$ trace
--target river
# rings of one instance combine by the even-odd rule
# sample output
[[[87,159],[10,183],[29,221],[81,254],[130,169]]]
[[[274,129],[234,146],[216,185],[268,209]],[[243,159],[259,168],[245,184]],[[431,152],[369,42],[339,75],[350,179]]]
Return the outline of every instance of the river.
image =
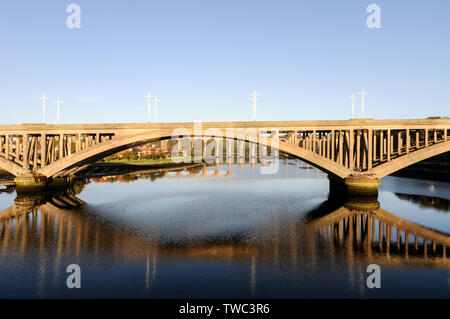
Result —
[[[91,178],[79,182],[70,191],[42,196],[19,196],[14,192],[0,193],[0,298],[296,298],[357,298],[450,297],[450,266],[448,245],[450,241],[450,183],[389,176],[382,180],[378,198],[368,200],[345,198],[330,193],[327,175],[298,160],[282,161],[277,174],[261,175],[259,164],[203,166],[178,171]],[[81,268],[81,289],[68,289],[66,267],[75,263]],[[366,282],[369,264],[379,264],[381,273],[381,288],[368,288]]]

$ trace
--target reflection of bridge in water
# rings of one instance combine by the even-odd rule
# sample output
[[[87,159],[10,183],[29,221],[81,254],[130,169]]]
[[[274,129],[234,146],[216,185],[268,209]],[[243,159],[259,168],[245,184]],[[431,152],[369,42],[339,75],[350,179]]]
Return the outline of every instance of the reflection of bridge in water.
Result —
[[[435,197],[419,195],[409,194],[395,193],[396,197],[405,200],[412,202],[422,207],[426,208],[431,207],[440,211],[445,212],[449,212],[450,210],[450,201],[447,199],[439,197]]]
[[[306,220],[299,217],[285,224],[272,223],[262,231],[266,239],[255,241],[244,234],[239,238],[221,240],[204,238],[186,243],[161,241],[158,234],[151,234],[147,239],[137,235],[131,230],[118,230],[115,225],[99,221],[83,211],[82,207],[85,203],[72,194],[65,194],[49,198],[44,204],[42,199],[17,198],[14,205],[0,212],[0,250],[4,253],[10,249],[18,249],[23,253],[36,249],[36,242],[40,243],[39,251],[56,249],[57,254],[68,252],[77,256],[83,251],[96,256],[100,253],[117,256],[157,256],[162,254],[176,258],[178,256],[203,259],[225,259],[260,258],[277,264],[277,259],[282,255],[290,255],[291,262],[312,261],[319,257],[316,249],[319,245],[328,247],[327,252],[342,256],[354,258],[363,258],[381,263],[415,263],[449,267],[446,248],[450,245],[450,235],[407,221],[378,207],[378,203],[355,206],[350,204],[340,207],[329,200],[320,206],[321,213],[311,212]],[[323,214],[324,208],[332,212]]]
[[[86,171],[80,173],[81,176],[85,175],[90,178],[95,182],[100,182],[117,181],[128,182],[135,179],[149,179],[154,180],[158,178],[187,178],[232,177],[231,163],[225,167],[222,167],[217,164],[192,164],[190,165],[186,165],[162,168],[142,169],[136,168],[132,171],[125,173],[120,168],[114,169],[106,167],[94,167]]]
[[[279,272],[286,268],[314,275],[322,270],[321,263],[329,264],[331,272],[338,265],[347,264],[350,270],[360,264],[376,263],[380,265],[418,265],[425,267],[450,268],[446,249],[450,244],[449,235],[416,224],[394,215],[378,207],[378,202],[356,206],[349,204],[343,206],[329,199],[305,217],[294,217],[284,221],[273,220],[261,229],[251,229],[252,236],[247,233],[232,237],[218,238],[193,237],[188,240],[168,241],[154,229],[143,236],[143,232],[125,228],[112,222],[105,221],[82,207],[86,204],[71,192],[45,199],[35,198],[17,198],[14,205],[0,212],[0,264],[7,262],[13,256],[30,263],[33,258],[39,267],[39,283],[41,291],[50,273],[55,279],[64,276],[66,263],[96,264],[107,269],[113,264],[129,260],[145,260],[145,271],[142,276],[147,291],[154,286],[161,268],[159,260],[228,261],[241,261],[249,265],[249,290],[254,296],[258,269],[266,266]],[[351,271],[350,279],[353,286],[355,273]]]
[[[418,225],[392,214],[376,206],[366,209],[354,208],[351,204],[340,208],[323,217],[312,220],[309,224],[313,229],[314,234],[318,236],[321,241],[335,247],[344,247],[348,253],[362,253],[370,259],[379,262],[381,257],[384,262],[390,262],[392,257],[398,260],[398,258],[420,262],[426,261],[430,257],[447,264],[446,248],[450,245],[450,236],[446,234]]]

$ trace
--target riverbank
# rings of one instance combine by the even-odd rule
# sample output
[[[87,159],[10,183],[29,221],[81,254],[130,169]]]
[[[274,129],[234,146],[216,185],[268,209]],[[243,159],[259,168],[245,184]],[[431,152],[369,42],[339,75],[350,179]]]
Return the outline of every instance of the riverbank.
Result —
[[[123,175],[136,173],[141,172],[157,172],[178,170],[190,168],[205,165],[202,163],[183,163],[163,162],[155,163],[154,161],[144,162],[135,162],[129,163],[124,161],[122,162],[115,162],[95,163],[84,169],[76,173],[75,176],[83,178],[107,176],[112,175]]]
[[[158,165],[175,164],[172,159],[168,158],[169,159],[150,160],[152,159],[140,160],[121,160],[101,161],[97,162],[92,165],[102,164],[106,165],[113,164],[119,164],[140,165]]]
[[[96,164],[120,164],[141,165],[159,165],[174,164],[178,164],[177,162],[182,160],[186,160],[182,157],[177,158],[179,157],[174,158],[170,157],[169,158],[161,159],[138,159],[128,160],[122,159],[108,160],[102,160],[95,163]],[[201,156],[191,156],[190,162],[192,162],[199,161],[197,162],[203,161],[203,157]]]
[[[410,166],[393,174],[393,176],[406,177],[411,177],[421,179],[450,182],[450,153],[445,153],[421,162]],[[150,169],[160,169],[182,167],[190,163],[175,163],[172,158],[154,160],[150,159],[142,160],[122,160],[102,161],[92,164],[81,172],[87,173],[94,170],[110,170],[116,174],[126,174],[131,173],[134,171]],[[0,169],[0,181],[8,183],[15,178],[7,172]],[[191,158],[191,164],[196,160],[202,160],[202,158],[196,157]]]
[[[192,158],[191,163],[175,163],[172,159],[158,160],[127,160],[103,161],[92,164],[75,174],[75,178],[81,178],[98,177],[112,175],[123,175],[146,171],[158,172],[175,170],[189,168],[196,166],[203,165],[203,160],[199,163],[194,163],[194,160],[200,160],[197,158]],[[0,191],[6,191],[12,188],[15,188],[14,176],[5,171],[0,169]]]

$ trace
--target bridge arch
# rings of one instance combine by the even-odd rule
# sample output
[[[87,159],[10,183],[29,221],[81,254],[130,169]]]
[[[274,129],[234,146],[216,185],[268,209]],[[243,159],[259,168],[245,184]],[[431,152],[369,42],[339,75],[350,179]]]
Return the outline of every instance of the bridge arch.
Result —
[[[377,166],[368,172],[376,175],[376,177],[381,178],[388,175],[424,160],[444,153],[449,152],[450,146],[450,140],[445,142],[439,143],[410,153]]]
[[[99,160],[128,148],[148,143],[172,138],[173,130],[156,130],[148,132],[124,136],[120,136],[112,140],[106,141],[79,152],[70,155],[49,165],[38,170],[39,173],[48,177],[53,177],[67,174]],[[307,150],[300,148],[295,145],[285,142],[279,141],[278,146],[279,151],[296,157],[327,173],[342,179],[346,178],[351,172],[348,168],[345,168],[333,161],[322,157]],[[252,142],[270,147],[274,146],[271,138],[259,139],[256,141],[250,136],[248,136],[246,131],[236,131],[235,135],[231,139]],[[218,130],[210,133],[206,132],[199,134],[189,133],[189,138],[193,139],[205,137],[230,138]]]
[[[18,175],[26,174],[27,172],[24,168],[17,164],[4,158],[0,157],[0,169],[2,169],[15,176],[20,176]]]

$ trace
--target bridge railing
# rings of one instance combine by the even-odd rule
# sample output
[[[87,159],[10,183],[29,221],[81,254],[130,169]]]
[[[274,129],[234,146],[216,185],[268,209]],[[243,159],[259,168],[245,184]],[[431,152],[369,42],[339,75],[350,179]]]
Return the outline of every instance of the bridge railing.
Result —
[[[433,129],[425,128],[399,128],[377,129],[369,128],[367,129],[348,129],[294,130],[281,132],[281,140],[287,143],[294,144],[303,149],[325,158],[329,159],[351,170],[358,171],[367,171],[375,167],[399,157],[421,149],[429,147],[436,144],[448,141],[448,128],[437,128]]]
[[[78,133],[68,133],[58,134],[43,132],[30,132],[28,133],[4,134],[0,134],[0,156],[9,161],[21,166],[27,170],[36,170],[51,164],[56,161],[104,142],[114,138],[115,133],[94,133],[90,132]]]

